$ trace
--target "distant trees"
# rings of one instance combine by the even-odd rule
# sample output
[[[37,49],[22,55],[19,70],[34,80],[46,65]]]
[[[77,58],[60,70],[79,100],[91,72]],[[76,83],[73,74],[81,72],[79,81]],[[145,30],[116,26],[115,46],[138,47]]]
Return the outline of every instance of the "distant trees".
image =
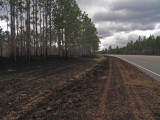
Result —
[[[96,28],[94,24],[91,20],[86,13],[82,13],[75,0],[1,0],[0,5],[2,9],[8,12],[3,15],[1,15],[1,19],[6,20],[8,25],[11,27],[7,29],[6,33],[1,30],[0,42],[1,52],[0,56],[10,56],[16,62],[17,58],[21,58],[25,59],[29,61],[35,56],[40,56],[45,59],[53,55],[57,55],[60,57],[78,56],[84,56],[93,54],[98,49],[99,45],[99,37],[97,36],[97,32]],[[4,47],[4,35],[7,42],[6,43],[9,47]]]
[[[137,39],[134,43],[133,41],[128,42],[128,43],[125,47],[119,48],[118,46],[114,49],[112,49],[111,45],[108,50],[104,50],[107,51],[108,52],[103,52],[105,51],[103,50],[98,53],[100,53],[107,54],[105,53],[114,54],[126,54],[141,55],[160,55],[160,36],[155,37],[152,35],[151,34],[148,38],[144,37],[142,39],[139,35],[138,41]]]

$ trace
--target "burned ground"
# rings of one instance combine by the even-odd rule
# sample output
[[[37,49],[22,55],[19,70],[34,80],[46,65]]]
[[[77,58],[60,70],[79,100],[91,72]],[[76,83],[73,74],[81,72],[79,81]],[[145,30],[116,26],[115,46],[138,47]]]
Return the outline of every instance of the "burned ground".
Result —
[[[62,120],[66,119],[71,120],[93,120],[97,119],[106,120],[137,120],[141,119],[148,120],[160,120],[160,83],[152,78],[145,74],[135,67],[124,61],[114,57],[102,57],[90,58],[79,58],[67,62],[63,61],[51,62],[41,65],[41,63],[37,63],[36,65],[30,67],[27,65],[21,68],[17,67],[10,67],[12,68],[5,67],[5,70],[1,70],[0,83],[0,119],[46,119]]]

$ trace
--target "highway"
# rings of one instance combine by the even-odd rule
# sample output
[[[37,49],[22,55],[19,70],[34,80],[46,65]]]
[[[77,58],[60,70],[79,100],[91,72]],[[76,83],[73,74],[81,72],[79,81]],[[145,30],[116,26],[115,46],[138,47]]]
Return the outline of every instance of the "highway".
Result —
[[[160,56],[152,56],[136,55],[112,55],[110,56],[114,56],[126,61],[136,66],[149,75],[159,81],[160,81]]]

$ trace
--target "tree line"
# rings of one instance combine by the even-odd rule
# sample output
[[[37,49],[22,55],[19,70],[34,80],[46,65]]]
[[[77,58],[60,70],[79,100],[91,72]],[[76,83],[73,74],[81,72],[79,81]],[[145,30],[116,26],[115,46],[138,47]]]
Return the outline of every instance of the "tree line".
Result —
[[[5,56],[10,57],[16,62],[18,57],[29,61],[34,57],[39,56],[44,59],[48,58],[54,55],[58,55],[60,57],[81,56],[85,56],[92,55],[98,49],[99,45],[99,39],[96,27],[92,21],[85,12],[83,13],[80,9],[78,5],[75,0],[1,0],[0,4],[1,8],[0,10],[5,11],[4,14],[0,16],[1,20],[5,20],[7,23],[7,30],[3,31],[0,27],[0,56]]]
[[[154,35],[150,35],[147,39],[145,36],[143,38],[139,36],[137,40],[134,42],[132,41],[128,42],[128,44],[124,47],[120,48],[117,46],[116,48],[112,48],[111,44],[108,49],[104,49],[104,50],[98,52],[98,53],[103,54],[123,54],[138,55],[160,55],[160,36],[156,36],[156,38]]]

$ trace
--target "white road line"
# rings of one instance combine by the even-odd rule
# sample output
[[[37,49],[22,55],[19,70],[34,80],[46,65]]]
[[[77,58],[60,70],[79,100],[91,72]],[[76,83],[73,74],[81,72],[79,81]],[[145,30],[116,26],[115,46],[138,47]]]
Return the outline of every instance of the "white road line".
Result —
[[[119,57],[117,58],[119,58],[130,63],[143,69],[151,73],[160,77],[160,75],[159,74],[145,68],[132,62]]]

